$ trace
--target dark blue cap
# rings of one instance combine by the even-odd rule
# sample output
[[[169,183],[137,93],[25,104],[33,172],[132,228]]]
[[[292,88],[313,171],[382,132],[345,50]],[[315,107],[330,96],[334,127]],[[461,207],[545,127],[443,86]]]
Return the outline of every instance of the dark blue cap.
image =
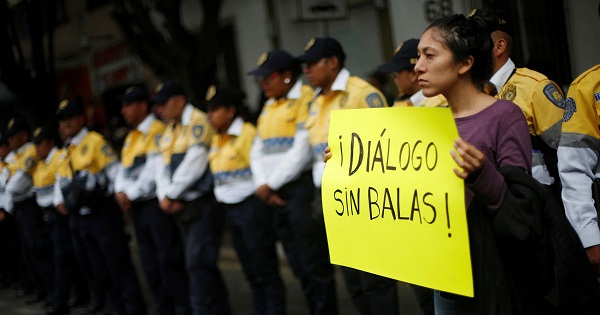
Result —
[[[48,125],[48,126],[39,127],[35,129],[32,135],[33,136],[32,141],[36,144],[40,144],[43,140],[50,139],[57,141],[58,139],[58,134],[56,126],[52,126]]]
[[[0,136],[0,146],[3,146],[8,145],[8,141],[7,137],[5,133],[1,133]]]
[[[78,101],[74,100],[67,100],[65,99],[60,102],[56,111],[56,116],[58,120],[60,120],[76,116],[83,115],[84,113],[82,104]]]
[[[149,101],[149,96],[147,90],[143,87],[135,85],[131,86],[125,90],[124,94],[119,98],[121,102],[130,103],[130,102],[143,101]]]
[[[486,23],[488,28],[490,32],[499,31],[503,32],[511,36],[514,36],[515,31],[511,23],[506,20],[498,15],[494,12],[490,10],[484,9],[474,9],[468,17],[478,17],[482,19]]]
[[[29,125],[27,121],[24,117],[20,116],[16,116],[18,117],[11,118],[7,124],[6,133],[5,133],[7,138],[13,136],[22,131],[25,131],[29,133],[30,129]]]
[[[216,87],[213,85],[208,88],[206,95],[205,100],[210,107],[215,107],[233,105],[240,107],[245,97],[244,93],[236,89],[228,87]]]
[[[249,72],[248,75],[253,75],[259,77],[270,74],[276,72],[287,70],[293,71],[295,67],[299,67],[297,63],[294,59],[288,52],[281,50],[273,50],[269,52],[264,52],[259,58],[257,64],[257,68]]]
[[[413,69],[418,60],[418,49],[419,39],[409,39],[404,42],[398,46],[392,59],[388,62],[379,66],[378,69],[379,71],[388,73],[393,72],[397,72],[401,71],[405,69]]]
[[[186,96],[185,90],[180,84],[173,81],[167,81],[162,83],[157,86],[155,90],[155,94],[152,98],[152,102],[156,104],[162,104],[166,103],[168,99],[172,97],[177,95]]]
[[[296,60],[303,62],[310,62],[320,60],[318,59],[334,56],[338,57],[338,58],[342,64],[345,60],[346,56],[341,45],[338,41],[333,38],[327,37],[323,37],[319,38],[312,38],[307,44],[304,49],[305,53],[303,55],[296,57]]]

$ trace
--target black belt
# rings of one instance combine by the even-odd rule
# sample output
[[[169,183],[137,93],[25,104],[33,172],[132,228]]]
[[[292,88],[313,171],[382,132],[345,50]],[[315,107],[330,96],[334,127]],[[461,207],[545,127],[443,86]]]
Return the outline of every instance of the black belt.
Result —
[[[31,203],[33,203],[37,205],[35,199],[35,197],[31,196],[33,197],[26,198],[25,200],[19,201],[15,201],[13,202],[13,206],[19,208],[23,207]]]
[[[230,204],[222,203],[221,203],[226,210],[229,210],[233,208],[238,206],[239,205],[244,203],[255,197],[254,194],[251,194],[243,200],[237,203]]]

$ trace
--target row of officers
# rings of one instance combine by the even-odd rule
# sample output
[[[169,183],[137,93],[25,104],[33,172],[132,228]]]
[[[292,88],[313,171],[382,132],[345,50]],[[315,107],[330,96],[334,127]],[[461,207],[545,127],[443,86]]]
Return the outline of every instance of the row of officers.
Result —
[[[224,226],[227,221],[234,247],[252,291],[253,314],[285,314],[285,289],[280,276],[275,243],[280,240],[295,276],[300,280],[310,314],[338,314],[334,269],[330,263],[323,219],[320,190],[331,110],[388,106],[382,93],[344,68],[346,56],[338,40],[325,37],[312,39],[298,58],[282,50],[273,50],[260,56],[257,68],[252,71],[267,98],[255,127],[242,119],[243,93],[226,87],[209,88],[206,97],[207,113],[189,103],[183,88],[176,81],[158,85],[151,98],[145,88],[133,85],[122,96],[122,115],[130,128],[119,158],[103,136],[86,128],[83,107],[75,101],[63,100],[57,110],[58,129],[44,126],[30,133],[24,118],[11,119],[0,142],[2,165],[0,185],[3,225],[14,219],[21,247],[13,248],[42,285],[40,289],[53,298],[50,314],[65,314],[69,312],[68,299],[70,290],[79,295],[89,291],[91,313],[107,308],[117,314],[146,314],[146,309],[134,271],[124,230],[122,211],[131,214],[144,272],[156,303],[155,314],[230,314],[227,290],[217,264]],[[597,162],[597,147],[581,148],[584,143],[595,144],[600,138],[594,107],[583,105],[590,99],[598,104],[600,96],[577,88],[598,72],[597,66],[576,80],[566,100],[558,86],[541,73],[525,68],[517,68],[510,58],[512,31],[510,24],[488,12],[476,12],[493,30],[495,70],[485,92],[518,104],[528,123],[533,145],[533,176],[560,197],[561,189],[567,215],[585,248],[595,269],[600,267],[600,256],[594,252],[600,242],[596,210],[579,207],[590,186],[583,192],[581,176],[593,175]],[[342,266],[346,288],[360,314],[398,314],[396,281]],[[391,74],[400,94],[394,106],[436,107],[448,105],[442,96],[427,98],[421,93],[414,67],[419,59],[417,38],[404,41],[390,61],[378,69]],[[433,291],[415,286],[414,290],[425,314],[433,314]],[[3,270],[19,268],[3,257]],[[10,229],[5,229],[2,241],[11,244]],[[557,164],[557,150],[567,160]],[[301,82],[302,72],[312,87]],[[154,117],[150,103],[161,120]],[[592,117],[592,126],[584,125]]]

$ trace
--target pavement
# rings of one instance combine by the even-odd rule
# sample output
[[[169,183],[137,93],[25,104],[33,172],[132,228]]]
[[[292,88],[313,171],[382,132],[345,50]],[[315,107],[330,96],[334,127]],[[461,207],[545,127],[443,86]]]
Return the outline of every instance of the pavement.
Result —
[[[229,240],[226,239],[222,250],[219,264],[228,287],[231,307],[234,315],[240,315],[251,314],[252,308],[252,302],[250,288],[246,281],[234,251],[230,244]],[[294,277],[285,260],[285,256],[281,252],[281,274],[286,286],[287,315],[309,315],[299,282]],[[14,289],[0,289],[0,315],[37,315],[44,314],[45,310],[40,304],[34,305],[26,305],[23,299],[16,298]],[[398,282],[398,292],[400,308],[400,314],[417,315],[423,315],[418,305],[412,289],[407,283]],[[353,306],[344,284],[343,277],[340,270],[336,267],[336,280],[339,311],[339,315],[360,315]],[[134,239],[131,244],[133,258],[141,284],[144,289],[144,296],[148,304],[149,310],[148,314],[152,314],[152,297],[142,275]],[[71,314],[80,314],[84,308],[76,308],[71,310]]]

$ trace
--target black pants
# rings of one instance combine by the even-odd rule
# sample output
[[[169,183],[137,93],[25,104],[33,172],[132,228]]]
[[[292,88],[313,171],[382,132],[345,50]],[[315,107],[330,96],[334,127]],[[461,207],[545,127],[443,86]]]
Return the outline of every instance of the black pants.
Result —
[[[141,260],[148,284],[153,294],[155,301],[155,314],[191,314],[191,309],[189,298],[189,294],[182,242],[176,225],[172,217],[164,213],[159,207],[158,200],[155,198],[150,200],[134,203],[132,211],[132,216]]]
[[[52,246],[47,225],[44,223],[42,211],[37,204],[33,197],[25,200],[14,203],[13,210],[19,233],[21,238],[24,257],[35,277],[40,280],[41,286],[38,287],[39,290],[38,295],[52,295],[54,283],[53,277],[52,250]]]
[[[80,216],[77,223],[77,236],[81,241],[90,264],[94,280],[92,286],[97,287],[106,287],[107,278],[110,282],[108,295],[114,311],[119,314],[146,314],[145,304],[142,297],[141,291],[135,270],[131,260],[127,237],[124,231],[124,223],[122,215],[113,197],[108,197],[104,202],[94,208],[92,214]]]
[[[283,186],[277,192],[283,199],[287,201],[287,205],[280,207],[273,207],[276,232],[284,247],[289,263],[295,274],[300,280],[309,308],[310,314],[337,314],[338,310],[333,266],[330,261],[322,210],[312,206],[315,190],[310,172],[306,172],[298,179]]]

